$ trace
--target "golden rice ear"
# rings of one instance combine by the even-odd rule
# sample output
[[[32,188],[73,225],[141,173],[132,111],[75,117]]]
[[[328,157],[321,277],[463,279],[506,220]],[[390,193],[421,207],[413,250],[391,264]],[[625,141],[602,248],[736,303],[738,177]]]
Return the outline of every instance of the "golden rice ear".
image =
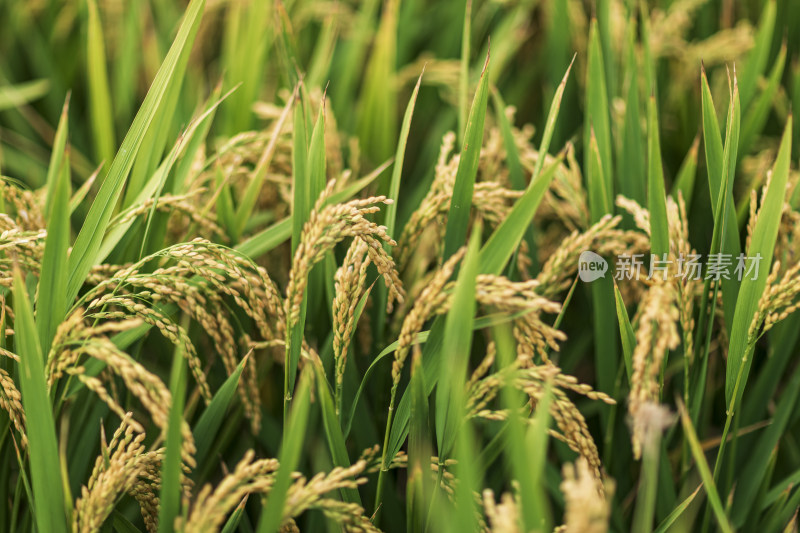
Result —
[[[588,463],[582,456],[573,463],[565,464],[562,469],[562,481],[560,487],[565,499],[564,524],[559,531],[566,533],[603,533],[607,531],[610,514],[610,506],[613,493],[613,482],[605,481],[603,492],[598,492],[596,483]]]
[[[677,326],[680,316],[676,303],[676,294],[674,286],[667,282],[658,282],[651,285],[640,304],[638,322],[639,326],[636,332],[636,345],[633,352],[633,370],[631,382],[631,389],[628,396],[628,412],[631,420],[636,420],[642,407],[647,404],[658,403],[660,394],[659,377],[664,359],[670,350],[677,348],[680,342]],[[632,438],[634,456],[637,460],[641,455],[643,438],[642,425],[634,423]]]
[[[11,421],[21,436],[21,443],[23,448],[27,448],[26,422],[25,413],[21,401],[21,395],[12,377],[4,370],[0,369],[0,408],[6,411]]]
[[[410,348],[416,336],[422,329],[426,321],[434,315],[441,312],[448,300],[448,296],[444,290],[447,283],[452,276],[457,265],[465,255],[467,249],[463,246],[447,260],[435,274],[417,298],[412,307],[404,319],[398,339],[398,344],[395,354],[392,369],[392,397],[393,399],[400,381],[402,370]]]
[[[147,451],[144,444],[145,434],[139,430],[141,426],[133,420],[132,413],[122,413],[121,422],[108,445],[101,442],[103,453],[96,458],[94,467],[87,483],[81,489],[81,495],[76,501],[73,516],[73,531],[88,532],[98,531],[110,515],[120,497],[126,493],[134,497],[140,505],[145,524],[150,533],[158,530],[158,492],[160,485],[161,464],[163,460],[163,448],[157,450]],[[189,494],[191,487],[191,481],[186,474],[189,468],[185,463],[182,468],[181,484],[185,496]]]
[[[507,492],[502,494],[500,503],[496,502],[493,491],[489,489],[484,489],[482,497],[482,501],[487,521],[486,530],[492,533],[522,533],[520,528],[521,518],[520,503],[516,495],[518,487],[516,487],[513,493]]]

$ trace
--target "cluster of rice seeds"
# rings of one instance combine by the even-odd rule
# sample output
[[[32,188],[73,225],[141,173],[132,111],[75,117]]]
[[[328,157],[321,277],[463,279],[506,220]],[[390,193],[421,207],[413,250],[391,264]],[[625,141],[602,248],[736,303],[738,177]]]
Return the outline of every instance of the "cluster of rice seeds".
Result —
[[[357,306],[365,291],[367,272],[370,261],[367,251],[368,246],[366,242],[361,239],[354,239],[341,266],[336,272],[334,278],[335,294],[332,305],[333,329],[334,333],[333,346],[335,365],[335,380],[336,384],[337,414],[340,408],[338,403],[340,398],[348,349],[354,331],[356,319],[355,315]]]
[[[227,236],[217,223],[215,213],[210,210],[199,210],[197,206],[200,201],[200,196],[206,192],[206,188],[198,188],[186,194],[178,195],[166,194],[159,197],[157,201],[151,198],[142,203],[123,211],[113,223],[119,225],[127,223],[136,218],[148,214],[153,208],[154,202],[156,211],[179,214],[190,223],[184,228],[189,230],[189,226],[198,228],[202,234],[209,236],[216,236],[224,240]],[[172,235],[177,233],[175,228],[176,218],[170,217],[170,223],[172,227]]]
[[[588,201],[581,171],[574,154],[574,146],[568,142],[565,149],[567,164],[562,163],[548,157],[545,164],[557,164],[558,166],[550,186],[545,193],[543,200],[534,218],[538,225],[543,225],[550,220],[558,220],[561,224],[551,226],[554,230],[555,238],[551,240],[557,244],[564,235],[564,227],[568,232],[584,230],[589,226],[588,210]],[[538,157],[538,152],[534,152],[529,156],[522,155],[522,161],[525,166],[532,169]]]
[[[156,328],[164,337],[177,346],[181,346],[183,354],[196,381],[202,397],[208,402],[211,398],[211,392],[200,360],[186,330],[156,308],[145,304],[139,299],[147,296],[145,295],[134,297],[109,293],[92,300],[86,308],[86,318],[100,320],[124,320],[131,317],[138,317],[145,323]],[[110,311],[104,311],[108,307],[112,307]]]
[[[22,231],[37,231],[45,228],[45,225],[41,202],[34,191],[20,188],[8,182],[4,179],[0,177],[0,194],[2,194],[5,204],[7,210],[14,215],[13,219],[14,225]]]
[[[413,305],[404,318],[397,341],[397,347],[395,351],[392,369],[392,388],[391,399],[395,397],[407,356],[416,336],[422,329],[426,321],[433,316],[446,310],[445,306],[448,300],[448,295],[444,290],[456,267],[466,252],[466,248],[461,248],[446,261],[425,286],[421,293],[414,301]]]
[[[287,350],[290,342],[289,331],[298,323],[302,303],[308,281],[308,276],[313,266],[324,258],[327,253],[337,244],[347,238],[355,238],[365,242],[369,258],[383,277],[388,290],[387,307],[390,311],[394,301],[403,302],[404,292],[393,260],[383,248],[384,242],[396,247],[396,242],[387,235],[386,228],[368,220],[366,216],[379,210],[378,204],[388,204],[392,201],[383,196],[352,200],[343,204],[325,205],[335,183],[333,179],[317,202],[304,226],[300,242],[295,253],[286,292]]]
[[[361,476],[373,460],[376,450],[371,449],[350,467],[344,468],[338,467],[327,473],[319,473],[309,480],[298,473],[293,474],[293,482],[288,491],[283,510],[283,527],[292,527],[293,519],[310,509],[317,509],[350,531],[378,531],[372,525],[361,506],[345,503],[325,496],[341,489],[356,488],[367,481]],[[179,519],[176,530],[186,532],[218,530],[227,518],[230,512],[250,494],[268,494],[274,483],[274,478],[279,466],[277,459],[255,459],[255,453],[249,449],[233,470],[214,487],[209,484],[201,489],[192,503],[190,512],[185,520]]]
[[[87,484],[82,487],[80,496],[76,502],[73,517],[73,531],[80,533],[87,533],[99,530],[114,508],[120,496],[126,493],[132,495],[139,502],[147,529],[151,532],[157,531],[159,477],[163,455],[163,449],[146,452],[144,444],[145,434],[137,430],[137,424],[133,424],[131,414],[124,412],[120,425],[114,434],[110,443],[106,443],[103,432],[101,446],[102,453],[96,459],[94,467]],[[191,481],[183,474],[182,483],[185,497],[190,493]]]
[[[330,504],[336,501],[324,497],[324,495],[343,489],[356,489],[367,481],[365,477],[358,477],[364,472],[368,463],[366,459],[361,458],[348,468],[336,467],[328,473],[319,473],[308,480],[300,475],[296,475],[296,479],[289,489],[283,511],[284,519],[296,517],[310,509],[317,509],[323,511],[329,507],[335,511],[348,511],[343,515],[334,516],[340,524],[351,524],[357,527],[353,531],[363,531],[358,526],[363,523],[359,518],[364,516],[364,509],[357,505],[348,506],[347,509]]]
[[[701,289],[701,281],[691,276],[678,276],[676,271],[671,270],[670,274],[674,282],[676,294],[676,301],[679,312],[679,320],[681,327],[684,346],[684,352],[688,357],[692,356],[694,348],[692,333],[695,327],[694,312],[695,299],[697,294]],[[688,258],[696,252],[690,245],[688,231],[688,220],[685,203],[682,195],[679,191],[677,203],[671,196],[667,200],[669,236],[670,240],[670,251],[671,269],[677,268],[679,258]]]
[[[487,530],[491,533],[521,533],[519,525],[521,523],[520,504],[512,494],[507,492],[502,494],[500,503],[497,504],[493,491],[489,489],[483,490],[483,506],[486,517],[489,523]]]
[[[649,248],[649,239],[638,232],[621,230],[617,228],[621,220],[620,216],[607,215],[583,232],[575,231],[562,241],[558,247],[546,261],[536,279],[539,283],[541,297],[553,298],[568,288],[576,275],[578,266],[578,258],[583,251],[591,250],[602,256],[615,256],[626,254],[641,253]]]
[[[635,334],[636,344],[633,353],[633,370],[631,388],[628,398],[628,410],[632,426],[632,440],[634,456],[637,460],[641,456],[642,444],[645,440],[651,420],[643,415],[642,406],[658,403],[660,394],[660,374],[664,360],[669,350],[675,349],[681,342],[676,328],[680,315],[676,302],[676,291],[672,284],[665,282],[654,282],[645,294],[638,311],[638,327]]]
[[[755,341],[756,337],[764,334],[778,323],[800,308],[800,263],[795,263],[783,272],[781,261],[775,261],[768,277],[766,287],[759,301],[757,309],[749,329],[749,335],[751,342]],[[759,335],[759,328],[763,327]]]
[[[784,203],[774,254],[775,258],[763,292],[749,329],[749,337],[752,343],[776,324],[800,308],[800,260],[800,212],[793,210],[790,205]],[[750,206],[750,219],[748,223],[748,245],[760,210],[755,192],[752,191]],[[797,185],[798,174],[793,174],[789,189],[789,197]]]
[[[590,466],[584,458],[578,458],[574,464],[564,464],[562,471],[562,481],[560,487],[565,500],[564,524],[556,529],[559,533],[603,533],[607,531],[610,513],[610,497],[613,490],[613,485],[610,481],[606,481],[605,492],[605,497],[597,492],[596,485]]]
[[[268,493],[274,482],[274,473],[278,470],[279,464],[276,459],[256,459],[254,450],[248,450],[230,474],[226,475],[214,488],[209,484],[204,486],[199,492],[192,503],[191,509],[185,522],[179,521],[176,530],[189,532],[196,531],[217,531],[227,518],[228,514],[250,494]]]
[[[46,230],[25,230],[19,227],[11,227],[0,231],[0,286],[11,287],[13,276],[13,270],[15,266],[26,272],[37,274],[41,267],[41,262],[46,234]],[[0,216],[0,221],[9,221],[8,216]]]
[[[427,194],[419,206],[412,214],[398,240],[399,245],[397,254],[399,270],[403,272],[408,268],[412,257],[418,258],[418,250],[420,241],[429,228],[434,232],[436,243],[441,244],[452,197],[460,156],[456,154],[448,159],[454,147],[455,135],[449,131],[444,137],[435,171],[434,180]],[[517,191],[506,188],[498,181],[477,181],[474,187],[472,202],[475,216],[485,220],[492,228],[498,225],[508,216],[514,201],[520,197],[523,191]],[[518,256],[520,271],[525,274],[530,263],[527,244],[522,242]],[[481,164],[486,164],[485,159],[492,157],[492,152],[485,148],[481,150]],[[428,265],[422,263],[419,268],[426,269]]]
[[[603,481],[603,470],[597,447],[587,425],[583,415],[569,398],[566,391],[570,390],[586,396],[591,399],[602,401],[608,404],[615,404],[614,400],[602,393],[593,390],[587,385],[578,384],[571,376],[564,376],[558,368],[551,365],[543,365],[521,374],[516,381],[516,387],[523,391],[529,396],[534,408],[547,392],[546,384],[549,379],[553,385],[551,389],[552,399],[550,406],[550,412],[559,430],[551,430],[551,435],[565,443],[587,461],[594,479],[596,491],[602,495],[604,490]]]
[[[547,392],[548,384],[553,399],[549,408],[559,430],[551,430],[551,435],[564,442],[574,451],[584,457],[591,467],[596,484],[596,490],[602,492],[603,484],[602,466],[597,448],[582,414],[568,396],[568,392],[576,393],[595,401],[601,401],[613,406],[616,402],[611,397],[601,392],[593,390],[589,385],[579,383],[574,376],[566,375],[556,366],[550,363],[539,365],[532,365],[524,353],[524,348],[518,346],[518,350],[523,352],[512,365],[480,379],[473,377],[481,372],[485,373],[486,364],[482,363],[468,383],[466,408],[467,416],[495,420],[505,420],[508,416],[508,411],[491,409],[489,405],[497,396],[502,388],[508,384],[523,392],[529,397],[534,408]]]
[[[93,318],[120,319],[130,315],[137,316],[156,328],[169,340],[182,346],[191,370],[206,401],[210,401],[211,393],[200,361],[186,331],[159,311],[158,304],[173,303],[199,323],[210,338],[229,376],[234,372],[239,362],[234,326],[224,297],[229,297],[253,321],[260,336],[266,341],[274,341],[283,337],[286,328],[282,301],[277,290],[264,269],[224,247],[196,238],[193,242],[173,246],[157,254],[162,260],[175,263],[158,268],[151,273],[142,273],[138,271],[151,257],[120,270],[108,270],[109,277],[100,281],[88,294],[93,298],[86,308]],[[260,406],[254,357],[249,357],[239,390],[246,413],[255,432],[260,426]],[[120,310],[106,311],[108,305]]]
[[[6,411],[11,421],[20,434],[23,447],[27,447],[27,437],[25,429],[26,425],[25,413],[21,401],[21,394],[14,381],[8,373],[4,370],[0,369],[0,408]]]
[[[142,323],[138,320],[128,320],[106,323],[96,326],[86,326],[82,309],[78,309],[59,326],[47,362],[47,381],[52,384],[65,375],[80,375],[84,373],[81,361],[83,357],[93,358],[103,362],[114,375],[120,377],[129,393],[136,398],[148,413],[153,423],[165,434],[167,426],[169,408],[172,402],[171,393],[161,379],[116,346],[109,338],[108,334],[134,328]],[[192,469],[195,465],[194,457],[195,449],[194,440],[188,423],[182,421],[182,461]],[[116,401],[113,401],[104,386],[97,380],[84,378],[83,381],[107,403],[112,410],[118,413],[121,409]],[[142,429],[132,419],[128,424],[135,429]]]
[[[502,276],[490,275],[479,275],[476,280],[476,300],[482,305],[506,313],[512,314],[524,311],[529,311],[513,321],[513,330],[519,346],[517,355],[529,361],[533,360],[534,353],[538,353],[544,361],[548,359],[546,353],[548,348],[558,351],[559,343],[567,338],[563,333],[542,321],[541,314],[558,314],[561,310],[561,305],[541,296],[538,291],[540,285],[537,280],[514,282]]]

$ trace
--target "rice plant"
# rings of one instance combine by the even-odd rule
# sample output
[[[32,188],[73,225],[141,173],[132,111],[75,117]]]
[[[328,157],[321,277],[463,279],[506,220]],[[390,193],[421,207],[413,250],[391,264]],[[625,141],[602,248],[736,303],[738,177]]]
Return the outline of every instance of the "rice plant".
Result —
[[[800,508],[799,344],[800,326],[800,153],[792,108],[800,108],[800,3],[787,0],[526,0],[281,2],[268,0],[24,1],[0,1],[0,428],[0,531],[75,532],[482,531],[505,532],[797,531]]]

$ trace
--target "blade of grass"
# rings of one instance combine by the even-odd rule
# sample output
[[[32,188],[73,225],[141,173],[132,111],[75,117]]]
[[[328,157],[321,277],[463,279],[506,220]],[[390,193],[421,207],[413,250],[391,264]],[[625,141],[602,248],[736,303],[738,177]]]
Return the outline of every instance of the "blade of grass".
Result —
[[[337,416],[331,391],[323,369],[319,361],[312,364],[315,374],[316,389],[321,411],[325,433],[334,466],[348,469],[350,462],[344,436]],[[354,488],[344,488],[340,490],[343,501],[362,505],[358,490]]]
[[[592,134],[596,136],[602,167],[602,174],[605,180],[606,202],[608,206],[613,206],[614,191],[613,181],[610,121],[608,107],[609,102],[606,82],[603,52],[600,43],[597,19],[592,19],[590,28],[586,85],[586,117],[584,130],[585,168],[589,168],[590,164],[591,152],[585,147],[589,147]]]
[[[459,97],[458,132],[461,136],[465,134],[467,125],[468,109],[469,79],[469,73],[471,34],[472,0],[465,0],[464,19],[463,18],[461,50],[458,93]]]
[[[771,423],[760,436],[753,450],[748,455],[748,459],[738,477],[737,489],[734,494],[731,516],[732,523],[737,527],[741,527],[749,516],[753,506],[757,499],[756,494],[768,469],[767,467],[773,450],[777,448],[779,441],[784,435],[787,429],[790,418],[797,405],[798,394],[800,393],[800,370],[796,370],[787,384],[778,403]]]
[[[459,425],[462,421],[459,409],[462,404],[463,392],[472,340],[472,335],[464,335],[464,332],[472,332],[476,307],[475,298],[475,287],[477,272],[477,256],[480,243],[481,223],[475,225],[454,289],[452,305],[445,318],[444,324],[442,356],[447,364],[440,366],[439,385],[435,407],[435,420],[439,459],[439,476],[443,474],[446,460],[450,455],[459,431]],[[387,421],[380,470],[375,497],[376,523],[380,514],[380,507],[383,501],[383,489],[389,465],[394,456],[389,453],[389,441],[395,397],[393,393],[390,402],[390,415]],[[434,500],[439,496],[436,491]]]
[[[700,135],[698,134],[692,144],[678,171],[670,194],[677,203],[679,193],[683,197],[687,212],[690,211],[696,177],[697,163]]]
[[[615,301],[623,351],[625,367],[629,383],[631,383],[633,371],[632,366],[632,360],[633,352],[636,342],[635,336],[624,301],[617,285],[615,281],[614,286]]]
[[[750,50],[739,81],[741,102],[744,109],[749,109],[749,105],[756,92],[758,81],[766,69],[775,28],[776,18],[776,0],[769,0],[764,3],[763,10],[758,25],[758,30],[756,34],[754,47]]]
[[[4,85],[0,86],[0,111],[17,108],[27,103],[40,99],[49,92],[51,83],[46,79],[39,79],[13,85]]]
[[[625,118],[623,126],[621,157],[619,159],[619,190],[620,194],[635,200],[641,205],[645,205],[646,199],[645,179],[646,165],[644,156],[646,149],[640,117],[640,105],[639,86],[640,70],[638,66],[636,54],[636,28],[635,19],[631,18],[628,25],[626,44],[625,83],[627,89],[625,103]]]
[[[291,110],[300,86],[295,87],[280,116],[273,127],[270,139],[258,162],[251,178],[241,198],[241,202],[236,211],[234,229],[234,241],[238,242],[240,236],[244,230],[245,225],[252,215],[255,204],[264,182],[283,126]]]
[[[69,203],[70,187],[69,154],[64,154],[59,177],[55,185],[47,221],[47,233],[39,278],[37,310],[36,317],[39,340],[43,353],[48,353],[54,335],[62,317],[66,315],[68,306],[66,299],[67,293],[67,272],[64,267],[67,260],[70,235]]]
[[[179,31],[142,104],[97,194],[71,251],[68,264],[69,276],[67,295],[67,302],[71,302],[75,297],[96,260],[96,256],[115,207],[120,197],[128,175],[134,163],[144,138],[149,132],[170,84],[176,74],[178,63],[186,59],[197,31],[205,3],[204,0],[192,0],[186,12]]]
[[[183,414],[187,381],[187,372],[186,363],[180,344],[174,351],[170,380],[171,405],[169,407],[164,458],[161,470],[161,487],[159,497],[159,513],[158,517],[159,533],[167,533],[173,531],[176,518],[180,515],[181,499],[182,449],[183,440],[182,429],[184,422]]]
[[[734,98],[731,99],[731,106],[734,110],[732,127],[726,127],[725,145],[729,147],[727,153],[724,149],[710,90],[704,67],[701,71],[701,83],[704,144],[706,157],[712,211],[715,216],[719,205],[724,205],[717,200],[721,190],[729,196],[725,201],[726,207],[725,222],[721,253],[729,254],[733,257],[737,257],[741,251],[738,225],[736,224],[735,205],[732,191],[738,147],[740,104],[734,104]],[[739,286],[735,280],[722,279],[723,305],[726,327],[731,330]],[[724,191],[721,186],[726,179],[729,185]],[[701,315],[701,322],[706,318]]]
[[[310,370],[301,374],[297,389],[296,400],[292,405],[288,419],[285,419],[287,427],[279,455],[279,468],[263,509],[256,529],[257,533],[272,533],[277,532],[283,521],[283,512],[287,496],[287,492],[292,482],[292,473],[297,468],[303,449],[303,444],[309,416],[311,395],[311,382],[313,375]]]
[[[195,459],[199,465],[205,464],[209,451],[226,415],[239,384],[241,374],[251,354],[247,354],[240,362],[235,370],[225,381],[215,394],[195,425],[193,435],[196,445]]]
[[[116,145],[113,121],[114,116],[111,103],[111,96],[106,65],[106,52],[102,26],[99,15],[96,0],[88,0],[87,65],[90,113],[96,159],[110,164],[114,156]]]
[[[657,104],[654,96],[650,96],[648,107],[648,209],[650,213],[650,225],[651,253],[659,258],[665,258],[669,251],[669,229],[667,217],[666,197],[660,145],[658,117],[657,112]]]
[[[725,396],[728,407],[728,422],[738,409],[752,362],[752,353],[755,340],[749,337],[749,327],[757,310],[760,298],[766,286],[767,276],[772,259],[786,193],[786,189],[789,173],[792,132],[792,120],[791,115],[787,122],[777,157],[772,172],[772,176],[760,209],[747,255],[752,258],[760,257],[759,262],[766,266],[755,278],[745,277],[742,282],[731,332],[728,362],[726,368]]]
[[[33,514],[38,530],[56,533],[67,533],[67,509],[71,510],[72,503],[65,500],[62,484],[52,478],[62,471],[60,466],[55,426],[44,370],[44,358],[37,333],[32,310],[26,287],[20,271],[15,268],[13,276],[13,291],[15,319],[15,348],[20,355],[20,367],[19,378],[21,387],[22,405],[26,417],[32,489],[34,497],[33,506]]]
[[[774,65],[770,73],[766,84],[753,105],[749,107],[743,119],[740,143],[740,152],[744,155],[748,153],[751,146],[763,129],[766,123],[776,95],[779,89],[784,70],[787,53],[787,45],[784,41]]]
[[[305,176],[302,181],[294,184],[296,201],[298,195],[305,195],[302,204],[308,211],[299,210],[293,212],[293,219],[300,216],[303,224],[307,221],[314,203],[320,196],[325,187],[326,179],[325,132],[325,96],[323,96],[317,120],[312,133],[305,168]],[[289,341],[286,346],[285,362],[284,399],[284,416],[288,411],[288,405],[291,400],[294,387],[308,308],[320,310],[319,298],[323,295],[324,279],[320,270],[312,270],[309,276],[309,288],[304,294],[300,315],[297,323],[292,326],[286,334]],[[332,275],[327,279],[333,279]]]
[[[56,185],[61,176],[62,168],[62,161],[66,154],[66,146],[68,134],[68,115],[70,98],[70,94],[67,94],[62,110],[54,139],[47,175],[46,187],[47,187],[44,212],[49,213],[51,209],[51,205],[56,194]]]
[[[693,456],[702,480],[707,495],[721,531],[728,533],[732,533],[733,530],[724,511],[716,486],[704,454],[699,442],[693,425],[680,398],[677,399],[681,421]]]
[[[458,433],[458,427],[462,420],[463,388],[467,378],[467,371],[472,342],[472,335],[465,332],[472,332],[476,308],[475,297],[478,251],[480,244],[480,223],[473,228],[467,252],[462,263],[453,292],[451,309],[446,315],[443,342],[442,364],[440,370],[435,407],[437,446],[441,468],[444,468],[444,462],[449,457]]]
[[[427,520],[429,504],[433,498],[433,485],[430,473],[430,466],[432,454],[428,424],[428,403],[427,390],[425,384],[424,373],[418,352],[414,352],[412,356],[410,389],[411,393],[411,420],[409,430],[408,459],[408,477],[406,507],[406,513],[409,523],[407,530],[411,532],[424,532]]]
[[[484,126],[488,96],[488,71],[490,56],[487,54],[480,80],[471,107],[463,140],[458,167],[454,184],[445,233],[443,259],[446,260],[464,244],[467,235],[474,185],[477,174],[480,151],[483,140]]]
[[[551,383],[544,383],[544,395],[537,401],[532,424],[526,428],[528,420],[520,414],[520,407],[525,405],[525,397],[509,384],[502,388],[501,393],[502,406],[510,412],[503,443],[503,447],[507,460],[508,469],[519,484],[519,495],[522,505],[521,516],[525,531],[551,531],[549,504],[544,491],[543,476],[547,453],[550,419],[549,412],[552,401]],[[507,325],[499,325],[493,329],[493,335],[496,345],[499,366],[504,369],[516,359],[516,350],[511,328]]]
[[[481,250],[480,259],[480,273],[500,274],[518,246],[532,220],[536,210],[557,171],[557,164],[552,164],[547,171],[542,172],[545,157],[539,157],[533,171],[530,184],[523,195],[518,199],[511,211],[492,234]],[[555,94],[548,114],[542,139],[538,154],[547,154],[567,81],[574,60],[574,56]]]
[[[399,0],[387,0],[383,8],[371,55],[366,67],[366,72],[360,97],[361,107],[358,117],[358,129],[361,145],[366,156],[373,161],[380,161],[390,157],[396,143],[396,93],[394,80],[396,64]],[[383,182],[379,188],[379,192],[385,192],[387,183]]]
[[[686,510],[689,506],[692,503],[702,487],[702,483],[668,515],[657,527],[654,531],[654,533],[667,533],[676,521]]]

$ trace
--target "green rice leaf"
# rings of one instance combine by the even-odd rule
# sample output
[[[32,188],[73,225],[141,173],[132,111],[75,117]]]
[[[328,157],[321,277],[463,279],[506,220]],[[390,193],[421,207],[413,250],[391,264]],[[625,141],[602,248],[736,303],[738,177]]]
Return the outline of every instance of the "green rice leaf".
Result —
[[[394,79],[397,50],[399,0],[388,0],[383,7],[379,25],[377,29],[371,55],[367,64],[360,99],[361,108],[358,117],[358,129],[361,145],[366,156],[374,162],[384,160],[391,156],[395,146],[397,130],[396,123],[396,95],[395,84],[386,82]],[[386,184],[378,189],[384,192]]]
[[[46,79],[39,79],[13,85],[0,85],[0,111],[16,108],[41,98],[49,92],[50,88],[50,82]]]
[[[459,100],[458,113],[458,133],[463,136],[466,131],[468,113],[469,71],[471,41],[472,0],[465,0],[464,16],[462,30],[461,50],[458,94]]]
[[[586,121],[584,127],[584,146],[589,148],[592,134],[596,137],[600,159],[602,166],[602,175],[605,182],[606,204],[610,207],[614,205],[614,193],[613,180],[610,120],[608,107],[609,103],[606,85],[603,51],[600,44],[597,19],[592,19],[589,37],[588,61],[586,77]],[[585,168],[589,168],[591,164],[591,150],[585,150],[586,157]]]
[[[542,173],[545,157],[539,157],[533,171],[530,184],[523,195],[518,199],[511,211],[492,234],[481,250],[480,259],[480,273],[500,274],[508,261],[516,250],[533,218],[537,208],[556,173],[560,158],[546,170]],[[565,87],[575,57],[568,68],[553,98],[546,122],[539,153],[544,155],[548,152]]]
[[[428,399],[424,376],[424,371],[419,357],[416,353],[412,356],[410,390],[411,398],[411,417],[409,429],[408,460],[408,476],[406,508],[410,531],[421,532],[425,530],[427,510],[433,497],[433,481],[430,474],[430,466],[432,454],[428,424]]]
[[[764,7],[758,25],[758,30],[755,36],[755,45],[750,51],[743,69],[739,78],[740,98],[744,109],[749,109],[751,101],[755,96],[759,78],[763,75],[766,70],[774,33],[777,13],[775,0],[768,0],[763,3]]]
[[[679,193],[683,197],[687,212],[690,211],[696,177],[697,163],[700,135],[698,135],[692,144],[678,171],[677,175],[670,194],[677,202]]]
[[[424,68],[418,79],[408,103],[404,116],[401,128],[400,136],[395,155],[393,168],[388,196],[386,196],[394,201],[386,207],[386,212],[385,225],[387,229],[387,233],[391,236],[395,234],[395,229],[397,210],[397,203],[399,198],[401,181],[406,149],[411,123],[418,94],[422,79],[424,75]]]
[[[253,175],[241,197],[241,202],[236,211],[234,229],[234,241],[238,241],[248,221],[252,216],[257,199],[266,179],[267,173],[279,139],[282,128],[292,108],[300,86],[296,86],[285,106],[283,111],[273,127],[270,139],[254,170]]]
[[[651,253],[660,258],[665,257],[669,250],[669,229],[667,217],[666,197],[661,154],[656,98],[651,96],[649,100],[648,111],[648,209],[650,213],[650,223]]]
[[[626,372],[629,383],[631,383],[633,373],[632,364],[633,351],[636,343],[635,334],[629,318],[627,310],[616,282],[614,282],[614,289],[616,309],[619,326]]]
[[[777,448],[780,440],[785,434],[793,412],[796,408],[798,396],[800,392],[800,371],[795,371],[786,386],[779,401],[771,422],[759,437],[747,460],[739,476],[740,481],[734,494],[731,519],[734,525],[740,528],[753,510],[753,505],[757,500],[757,493],[768,470],[768,465],[773,450]]]
[[[474,185],[477,174],[480,151],[483,140],[484,126],[488,96],[488,70],[490,57],[487,53],[486,59],[476,93],[471,107],[464,137],[449,210],[445,235],[443,259],[446,260],[464,244],[467,235]]]
[[[623,125],[621,156],[619,160],[619,193],[636,201],[641,205],[646,205],[646,190],[645,183],[646,167],[645,156],[646,152],[645,139],[642,131],[639,86],[639,78],[640,70],[637,62],[636,49],[636,28],[635,19],[629,20],[626,43],[625,84],[627,91],[625,101],[625,119]]]
[[[702,487],[700,484],[696,489],[673,510],[655,529],[653,533],[666,533],[683,513],[684,513],[691,503],[692,503]]]
[[[686,437],[696,465],[699,472],[710,503],[719,526],[720,530],[726,533],[732,533],[733,529],[729,522],[724,510],[713,478],[700,443],[698,440],[694,427],[682,402],[678,398],[679,413]]]
[[[312,364],[314,370],[317,394],[320,406],[325,433],[334,466],[346,468],[351,465],[343,433],[337,416],[331,391],[320,362],[316,362]],[[340,490],[343,501],[362,505],[358,490],[354,488],[345,488]]]
[[[44,358],[35,325],[32,308],[21,272],[15,268],[13,278],[13,290],[15,317],[15,348],[20,356],[20,368],[19,377],[23,407],[27,422],[27,430],[32,487],[34,499],[33,504],[34,520],[40,532],[67,533],[67,509],[71,510],[72,502],[66,501],[61,482],[53,478],[62,471],[59,459],[55,425],[47,388],[44,366]]]
[[[239,384],[242,372],[251,354],[247,354],[240,362],[235,370],[224,382],[214,395],[195,425],[193,434],[197,449],[195,459],[199,465],[205,464],[212,445],[223,422]]]
[[[296,393],[286,425],[284,436],[279,455],[279,468],[263,509],[256,529],[257,533],[270,533],[277,532],[283,521],[283,513],[288,490],[292,482],[292,473],[298,466],[303,449],[310,408],[312,379],[313,375],[310,370],[301,374]]]
[[[475,292],[481,229],[479,224],[473,228],[468,248],[460,269],[452,297],[452,305],[446,316],[443,343],[442,363],[440,371],[435,413],[438,452],[441,461],[449,458],[459,430],[459,424],[463,423],[463,396],[473,336],[467,332],[472,332],[476,307]]]
[[[187,10],[180,28],[173,44],[154,80],[149,91],[105,177],[92,205],[71,251],[68,266],[69,274],[67,301],[71,302],[77,294],[90,270],[97,263],[97,255],[110,220],[121,194],[127,178],[136,158],[144,138],[149,132],[170,84],[175,76],[178,64],[187,58],[197,31],[204,7],[204,0],[192,0]]]
[[[703,133],[712,211],[716,218],[718,206],[725,205],[724,227],[719,228],[722,239],[722,248],[718,251],[736,258],[741,251],[738,224],[737,226],[732,190],[738,146],[740,105],[732,98],[728,124],[726,128],[726,144],[728,151],[724,150],[718,122],[705,70],[701,70],[701,80]],[[736,281],[723,279],[721,284],[723,293],[723,307],[726,325],[730,331],[738,293],[739,285]],[[727,199],[723,202],[719,202],[720,191],[726,191]],[[728,184],[726,188],[722,188],[724,182]]]
[[[60,179],[62,170],[62,162],[66,155],[66,146],[68,134],[68,113],[69,109],[70,95],[68,94],[65,100],[54,139],[48,168],[46,186],[47,188],[44,212],[49,214],[53,199],[56,194],[56,183]]]
[[[751,146],[763,129],[766,123],[776,95],[780,86],[781,79],[783,75],[787,53],[787,46],[785,40],[774,65],[770,73],[766,84],[758,97],[743,118],[740,145],[740,151],[743,155],[748,153]],[[740,95],[742,90],[740,81]],[[769,2],[774,6],[775,2]]]
[[[161,470],[161,488],[159,498],[159,513],[158,517],[159,533],[166,533],[174,530],[175,519],[180,515],[181,501],[182,451],[183,438],[182,429],[184,422],[183,414],[188,377],[186,363],[182,348],[179,344],[174,353],[170,381],[170,390],[172,402],[169,408],[164,457]]]
[[[523,190],[526,186],[523,168],[520,160],[519,151],[516,145],[512,130],[512,125],[506,113],[506,105],[497,89],[493,87],[492,94],[496,117],[503,139],[503,144],[506,154],[506,164],[508,168],[509,176],[509,181],[514,189],[519,190]]]
[[[65,153],[61,163],[61,169],[51,195],[50,209],[47,220],[47,233],[39,278],[38,297],[36,318],[40,345],[43,352],[49,352],[51,343],[61,319],[66,315],[68,307],[67,296],[67,272],[64,266],[67,260],[70,235],[70,216],[69,209],[70,187],[69,155]]]
[[[98,159],[109,165],[114,156],[116,145],[113,121],[114,116],[111,103],[111,96],[106,65],[106,53],[103,32],[96,0],[88,0],[88,24],[87,55],[90,114],[92,123],[95,154]]]
[[[744,277],[736,305],[730,341],[725,385],[726,401],[731,415],[737,410],[750,370],[754,340],[749,338],[749,328],[758,307],[759,300],[765,288],[772,259],[786,193],[786,189],[789,173],[792,133],[792,121],[790,117],[786,125],[777,157],[772,170],[772,176],[761,206],[747,253],[747,257],[753,258],[760,257],[760,269],[756,278]]]
[[[598,142],[593,130],[590,135],[587,177],[587,185],[588,191],[591,223],[596,223],[604,216],[612,211],[612,205],[607,187],[608,183],[605,178]]]

